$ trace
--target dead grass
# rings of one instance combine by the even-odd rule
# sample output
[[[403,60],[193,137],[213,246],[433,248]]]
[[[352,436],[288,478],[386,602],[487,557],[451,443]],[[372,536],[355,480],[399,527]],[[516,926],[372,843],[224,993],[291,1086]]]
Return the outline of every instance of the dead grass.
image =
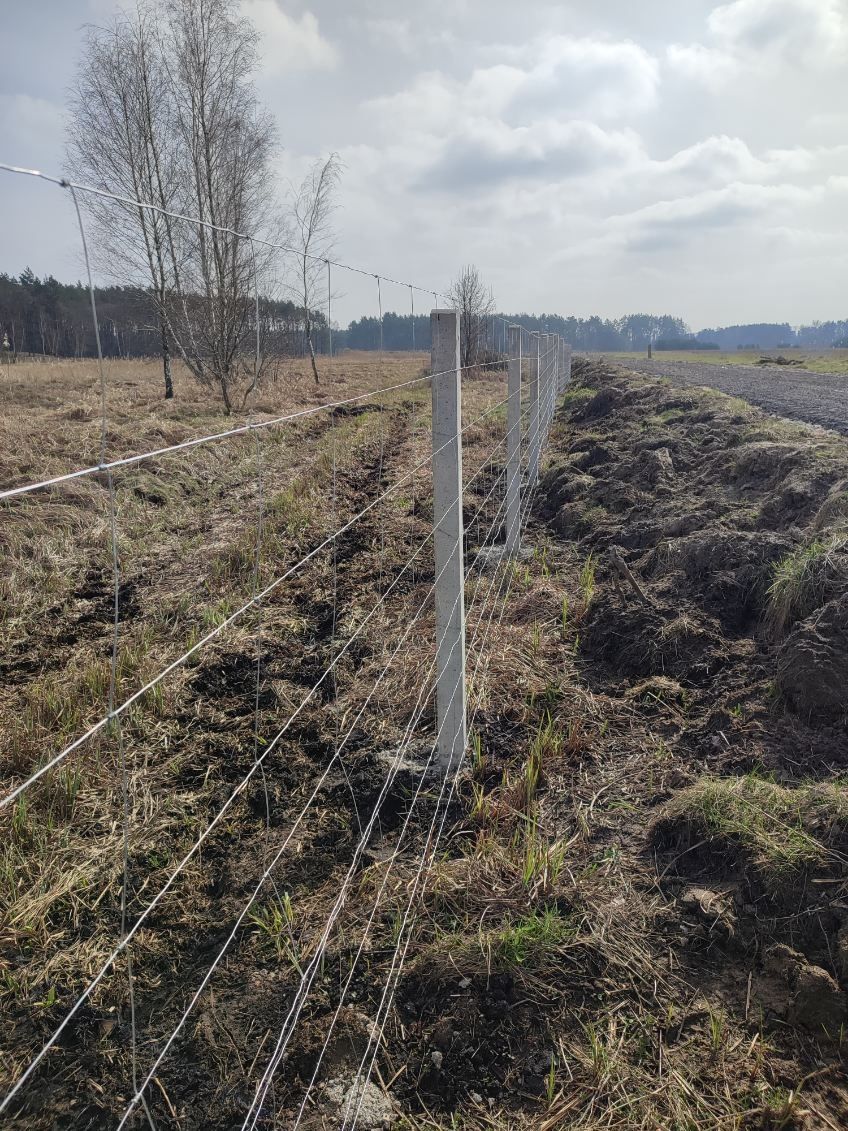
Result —
[[[129,696],[293,565],[300,557],[430,454],[429,389],[423,382],[347,408],[157,458],[115,473],[121,574],[116,703]],[[424,467],[338,541],[227,628],[121,716],[121,739],[128,772],[129,922],[143,911],[290,713],[300,705],[330,657],[362,624],[368,611],[427,533],[428,468]],[[56,1024],[120,938],[124,806],[117,730],[105,728],[5,813],[0,861],[0,994],[17,1019],[3,1034],[12,1079],[37,1049],[43,1027]],[[6,782],[14,784],[105,714],[109,695],[113,602],[107,493],[98,475],[6,502],[1,536],[7,569],[0,581],[0,635],[4,648],[0,710],[5,738],[0,759]],[[223,921],[233,919],[268,855],[309,793],[321,759],[343,726],[349,725],[432,579],[432,558],[426,547],[323,689],[302,711],[299,721],[175,881],[167,898],[134,943],[139,1028],[153,1048],[167,1030],[181,987],[198,984]],[[99,459],[99,403],[89,362],[39,368],[16,367],[4,393],[0,482],[8,486]],[[155,363],[109,363],[109,458],[232,427],[190,384],[179,381],[175,403],[160,401]],[[424,356],[352,355],[325,366],[326,382],[316,391],[305,366],[293,363],[253,408],[253,418],[266,418],[418,377],[424,369]],[[306,876],[292,888],[298,915],[296,947],[276,898],[258,904],[250,921],[250,961],[262,965],[271,953],[287,966],[320,928],[332,890]],[[396,693],[408,678],[415,685],[432,655],[432,626],[425,619],[357,724],[356,741],[378,748],[402,737],[409,701]],[[123,1038],[88,1057],[63,1056],[60,1075],[74,1090],[77,1078],[127,1071],[127,1048]],[[350,814],[324,802],[292,856],[329,834],[342,861],[350,843]],[[86,1016],[103,1017],[126,1008],[127,980],[122,960],[90,997]],[[465,465],[471,477],[503,431],[504,421],[495,413],[465,437]],[[471,418],[500,398],[500,380],[486,375],[464,381],[464,407]],[[254,734],[257,654],[261,655],[258,727]],[[257,540],[259,476],[262,486],[261,539]],[[490,501],[482,517],[491,519],[499,499]],[[482,499],[474,485],[467,505]]]
[[[675,795],[663,809],[654,826],[653,837],[655,844],[674,847],[685,853],[700,846],[725,858],[732,865],[753,867],[769,889],[776,893],[787,879],[799,880],[806,871],[827,870],[846,861],[843,854],[848,843],[848,788],[839,780],[787,788],[751,773],[738,778],[705,777]]]
[[[744,350],[726,351],[711,350],[691,351],[658,351],[654,353],[654,360],[673,362],[685,361],[718,365],[739,365],[756,366],[762,356],[776,356],[781,353],[789,357],[802,361],[802,367],[814,372],[838,374],[848,374],[848,350],[824,350],[794,348],[787,350],[776,350],[748,351]],[[625,360],[645,358],[645,351],[639,352],[610,352],[603,356]]]
[[[767,591],[765,621],[768,631],[775,637],[781,637],[792,624],[805,618],[819,608],[844,584],[848,571],[845,552],[848,545],[848,535],[833,534],[822,539],[817,539],[791,552],[775,564],[771,583]]]

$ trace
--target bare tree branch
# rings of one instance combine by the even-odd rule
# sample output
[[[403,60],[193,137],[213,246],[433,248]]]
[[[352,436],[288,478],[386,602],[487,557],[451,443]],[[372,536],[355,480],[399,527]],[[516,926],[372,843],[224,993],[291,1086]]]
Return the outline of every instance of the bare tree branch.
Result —
[[[320,384],[313,339],[313,308],[317,305],[318,289],[325,272],[324,260],[330,257],[334,236],[331,220],[336,207],[335,194],[344,168],[337,154],[333,153],[325,160],[319,160],[312,167],[298,189],[292,191],[292,207],[295,236],[299,251],[299,267],[298,290],[303,309],[304,327],[315,383]]]
[[[477,267],[473,265],[465,265],[449,289],[448,296],[452,305],[460,311],[461,337],[461,363],[463,367],[470,367],[482,360],[481,353],[485,343],[486,331],[486,319],[494,312],[495,304],[492,292],[484,283]]]

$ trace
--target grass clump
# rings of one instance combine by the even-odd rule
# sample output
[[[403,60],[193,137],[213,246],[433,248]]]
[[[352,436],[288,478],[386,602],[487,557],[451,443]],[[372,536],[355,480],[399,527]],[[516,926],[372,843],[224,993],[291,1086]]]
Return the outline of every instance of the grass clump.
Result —
[[[848,839],[848,790],[842,782],[812,783],[790,789],[752,774],[737,778],[704,777],[675,795],[667,804],[653,828],[653,841],[660,847],[673,847],[686,852],[702,845],[717,849],[733,864],[754,866],[767,887],[777,888],[781,881],[839,861]]]
[[[485,935],[485,941],[491,951],[494,963],[498,966],[532,966],[541,964],[550,953],[575,937],[575,926],[555,909],[547,909],[532,912]]]
[[[566,391],[561,395],[560,402],[564,408],[569,409],[580,407],[595,396],[597,391],[593,389],[582,386],[573,386],[566,389]]]
[[[563,951],[578,941],[580,924],[554,908],[536,908],[521,915],[507,916],[499,925],[476,931],[470,923],[470,930],[443,933],[421,949],[413,964],[414,973],[433,985],[461,977],[485,977],[506,972],[536,974],[559,965]]]
[[[824,540],[816,540],[787,554],[775,564],[771,583],[767,591],[766,625],[772,635],[780,636],[795,622],[808,616],[828,600],[839,580],[848,574],[842,554],[848,544],[848,535],[838,534]]]

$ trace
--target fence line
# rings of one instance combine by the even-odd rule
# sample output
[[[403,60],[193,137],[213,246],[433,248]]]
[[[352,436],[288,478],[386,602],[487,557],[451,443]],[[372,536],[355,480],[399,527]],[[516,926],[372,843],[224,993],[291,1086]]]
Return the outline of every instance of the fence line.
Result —
[[[115,734],[118,746],[123,818],[120,938],[43,1045],[20,1072],[0,1104],[1,1114],[21,1095],[75,1017],[122,955],[126,954],[129,994],[132,1095],[117,1126],[124,1127],[137,1107],[154,1124],[146,1092],[267,883],[277,892],[274,871],[337,766],[350,792],[359,829],[358,840],[246,1114],[243,1127],[254,1127],[295,1030],[365,849],[402,762],[421,731],[424,714],[435,693],[436,726],[429,755],[416,769],[418,783],[297,1119],[299,1125],[340,1010],[431,768],[438,767],[440,788],[376,1016],[377,1044],[370,1040],[357,1075],[368,1082],[416,921],[415,907],[429,875],[467,749],[468,719],[467,688],[473,695],[495,615],[500,624],[512,584],[515,563],[538,483],[540,456],[551,425],[556,399],[569,378],[570,350],[556,335],[534,333],[495,317],[476,344],[496,352],[499,325],[507,357],[481,362],[492,373],[509,371],[507,395],[468,420],[462,419],[462,377],[478,369],[478,364],[460,365],[460,321],[456,311],[433,311],[432,361],[428,375],[262,421],[254,419],[252,402],[246,424],[130,456],[106,460],[107,388],[84,222],[76,193],[87,193],[164,212],[156,206],[14,166],[0,165],[0,170],[39,177],[69,190],[75,204],[86,262],[101,384],[101,450],[98,464],[0,490],[0,500],[8,503],[82,477],[105,474],[109,492],[113,590],[112,653],[107,712],[55,755],[49,756],[0,800],[0,813],[26,796],[27,791],[101,732]],[[256,530],[250,598],[121,702],[117,702],[120,565],[114,471],[220,440],[253,434],[255,445]],[[128,710],[253,608],[257,611],[254,636],[256,660],[252,689],[253,762],[141,912],[129,923],[130,845],[129,775],[121,720]],[[260,876],[187,1004],[148,1068],[140,1068],[131,944],[257,774],[264,792],[266,837]],[[380,397],[380,451],[377,495],[340,526],[337,521],[335,423],[333,419],[333,530],[271,581],[262,585],[261,564],[264,531],[266,455],[260,440],[270,428]],[[287,814],[287,831],[275,849],[270,844],[270,805],[266,768],[270,756],[331,674],[337,700],[337,667],[379,613],[392,614],[391,602],[431,542],[434,550],[433,577],[416,609],[406,616],[403,630],[342,736],[340,732],[307,800],[295,815]],[[333,606],[332,657],[295,709],[267,741],[260,734],[265,599],[325,550],[332,553]],[[337,651],[338,539],[410,481],[415,499],[417,473],[429,467],[433,477],[434,523],[384,587],[385,507],[376,513],[382,515],[379,595]],[[355,792],[342,753],[414,631],[419,631],[432,599],[437,618],[429,662],[416,672],[415,702],[369,814],[361,819]],[[433,444],[429,455],[383,488],[385,445],[382,398],[389,393],[426,384],[432,392]],[[486,452],[473,474],[462,476],[462,452],[468,433],[485,422],[488,428],[501,409],[506,409],[506,431]],[[414,324],[416,290],[439,298],[438,292],[324,258],[327,271],[327,313],[331,313],[330,267],[373,276],[382,315],[381,280],[409,288]],[[479,580],[466,611],[464,590],[480,561],[495,561],[487,589]],[[260,372],[259,280],[254,253],[256,320],[254,389]],[[481,501],[467,523],[464,512],[470,488],[482,479]],[[220,227],[236,237],[301,255],[295,249]],[[215,226],[177,213],[165,213],[186,223]],[[476,553],[469,546],[468,531],[477,522]],[[355,1125],[360,1113],[348,1107],[343,1120]],[[525,407],[523,371],[528,360],[530,372]],[[474,621],[470,641],[466,642],[466,617]],[[472,704],[471,727],[481,705]],[[466,652],[473,658],[473,673],[468,672]],[[440,319],[449,336],[435,332]],[[503,464],[495,475],[495,456]]]

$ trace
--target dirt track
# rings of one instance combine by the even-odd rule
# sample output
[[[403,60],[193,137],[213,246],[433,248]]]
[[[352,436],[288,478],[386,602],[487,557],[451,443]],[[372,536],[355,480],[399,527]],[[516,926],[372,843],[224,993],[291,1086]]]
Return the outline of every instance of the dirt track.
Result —
[[[736,365],[718,365],[700,362],[646,360],[627,361],[626,368],[670,378],[677,383],[688,385],[708,385],[728,394],[743,398],[772,413],[833,429],[844,434],[848,433],[848,375],[823,374],[801,369],[772,366],[762,368]]]

